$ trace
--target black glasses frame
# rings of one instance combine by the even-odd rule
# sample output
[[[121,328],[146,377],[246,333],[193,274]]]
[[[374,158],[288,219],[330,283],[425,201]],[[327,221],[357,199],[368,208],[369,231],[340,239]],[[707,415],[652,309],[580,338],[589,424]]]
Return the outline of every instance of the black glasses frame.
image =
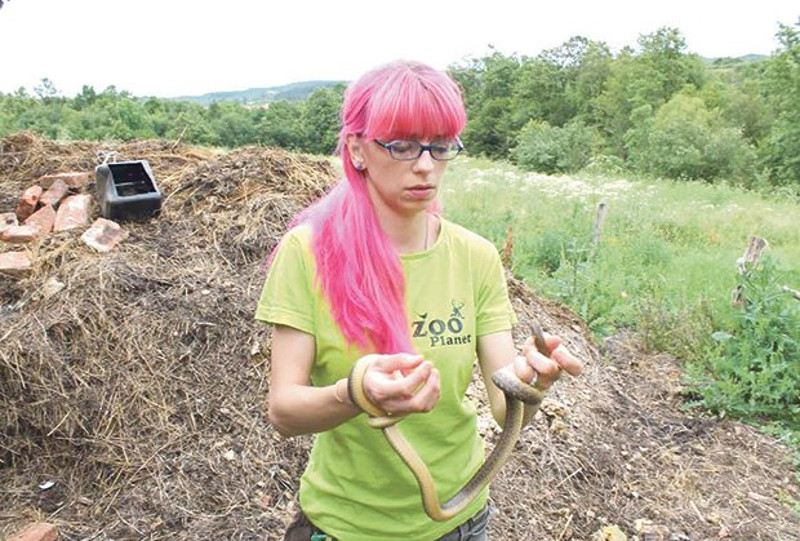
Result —
[[[372,139],[375,143],[387,150],[392,158],[398,161],[413,161],[419,159],[424,152],[428,150],[430,157],[436,161],[450,161],[454,159],[465,149],[459,137],[454,140],[457,145],[457,150],[455,155],[450,158],[438,158],[434,155],[433,150],[436,147],[440,147],[440,144],[431,144],[425,145],[417,141],[401,140],[393,140],[388,142],[384,142],[377,139]],[[416,156],[407,158],[397,158],[392,151],[392,144],[398,142],[409,142],[419,144],[419,151]]]

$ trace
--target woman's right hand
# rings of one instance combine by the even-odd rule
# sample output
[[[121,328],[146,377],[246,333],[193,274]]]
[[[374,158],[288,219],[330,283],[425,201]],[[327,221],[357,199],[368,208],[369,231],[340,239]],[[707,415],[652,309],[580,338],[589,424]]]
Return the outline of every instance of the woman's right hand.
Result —
[[[432,410],[438,401],[440,394],[440,375],[431,362],[425,360],[422,355],[400,354],[387,355],[373,354],[363,378],[364,393],[373,404],[390,415],[402,415],[410,413],[424,413]]]

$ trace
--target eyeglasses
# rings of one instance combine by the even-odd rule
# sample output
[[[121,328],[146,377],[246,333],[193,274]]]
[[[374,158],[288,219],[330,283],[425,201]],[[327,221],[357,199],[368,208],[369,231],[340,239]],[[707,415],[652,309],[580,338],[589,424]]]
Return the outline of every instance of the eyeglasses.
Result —
[[[412,161],[418,159],[424,151],[428,151],[433,159],[439,161],[448,161],[457,157],[464,147],[459,139],[456,138],[452,140],[432,143],[427,145],[423,145],[417,141],[409,140],[394,140],[387,143],[374,138],[375,143],[388,150],[393,159],[401,161]]]

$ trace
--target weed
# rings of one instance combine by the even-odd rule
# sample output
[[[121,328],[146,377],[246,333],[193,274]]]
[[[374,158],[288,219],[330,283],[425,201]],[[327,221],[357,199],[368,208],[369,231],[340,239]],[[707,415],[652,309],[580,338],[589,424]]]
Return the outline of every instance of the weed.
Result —
[[[751,268],[740,277],[739,285],[743,308],[734,312],[727,322],[712,334],[713,341],[698,364],[690,373],[692,383],[704,406],[718,412],[744,418],[796,419],[800,414],[800,308],[795,300],[788,297],[781,289],[773,258],[766,257],[759,268]]]

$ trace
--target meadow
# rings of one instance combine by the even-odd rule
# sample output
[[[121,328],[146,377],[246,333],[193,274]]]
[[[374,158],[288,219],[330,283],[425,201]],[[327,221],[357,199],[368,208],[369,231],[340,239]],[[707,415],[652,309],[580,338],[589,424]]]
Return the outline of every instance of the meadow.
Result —
[[[585,320],[598,340],[624,329],[636,331],[647,348],[677,355],[686,368],[688,401],[718,412],[761,422],[778,420],[781,427],[793,427],[787,437],[795,440],[800,408],[800,302],[781,288],[800,289],[800,204],[794,196],[777,193],[766,195],[719,183],[632,179],[591,167],[570,176],[550,176],[522,171],[507,163],[467,157],[455,161],[448,171],[442,197],[446,216],[487,237],[502,251],[510,234],[513,244],[509,263],[512,271],[539,295],[566,303]],[[740,277],[736,266],[753,234],[770,243],[759,266]],[[606,203],[606,212],[596,244],[592,240],[600,202]],[[744,293],[744,306],[733,306],[733,291],[739,286]]]

